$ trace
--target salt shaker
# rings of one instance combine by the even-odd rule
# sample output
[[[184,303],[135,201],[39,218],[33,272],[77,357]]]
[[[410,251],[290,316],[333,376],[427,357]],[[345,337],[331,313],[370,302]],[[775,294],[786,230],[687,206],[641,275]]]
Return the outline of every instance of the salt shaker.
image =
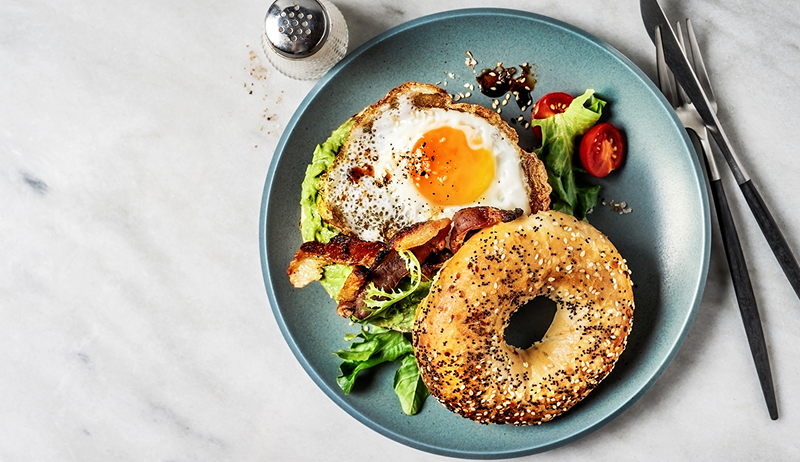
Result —
[[[336,6],[325,0],[276,0],[269,8],[266,16],[262,44],[266,57],[278,71],[292,78],[300,80],[309,80],[318,79],[343,58],[347,50],[348,40],[348,29],[343,16]]]

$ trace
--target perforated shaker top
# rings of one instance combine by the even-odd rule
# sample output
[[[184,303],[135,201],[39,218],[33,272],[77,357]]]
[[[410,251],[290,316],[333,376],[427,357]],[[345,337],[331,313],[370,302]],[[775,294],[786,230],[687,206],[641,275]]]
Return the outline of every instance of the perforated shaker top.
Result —
[[[265,32],[270,45],[278,54],[291,59],[301,59],[313,55],[325,44],[330,30],[330,17],[324,6],[315,0],[277,0],[269,8],[265,21]]]

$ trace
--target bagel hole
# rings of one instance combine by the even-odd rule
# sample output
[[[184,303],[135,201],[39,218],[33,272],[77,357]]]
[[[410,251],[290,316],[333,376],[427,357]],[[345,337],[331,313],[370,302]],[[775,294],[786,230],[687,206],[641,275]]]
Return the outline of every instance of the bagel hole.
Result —
[[[552,323],[557,309],[556,303],[547,297],[537,297],[520,306],[511,316],[504,333],[506,343],[514,347],[522,349],[526,349],[542,339]]]

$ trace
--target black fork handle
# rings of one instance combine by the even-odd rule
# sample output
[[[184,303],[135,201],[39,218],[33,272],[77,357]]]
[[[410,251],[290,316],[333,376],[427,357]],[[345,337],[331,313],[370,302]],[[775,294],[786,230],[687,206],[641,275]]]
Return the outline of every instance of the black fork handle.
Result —
[[[800,267],[794,255],[780,229],[761,196],[750,178],[739,185],[742,192],[760,228],[780,265],[796,294],[800,299]]]
[[[741,246],[727,199],[721,180],[717,179],[710,181],[710,187],[714,201],[720,230],[731,276],[750,349],[756,366],[756,370],[771,420],[778,420],[778,412],[777,403],[766,344],[757,304]]]

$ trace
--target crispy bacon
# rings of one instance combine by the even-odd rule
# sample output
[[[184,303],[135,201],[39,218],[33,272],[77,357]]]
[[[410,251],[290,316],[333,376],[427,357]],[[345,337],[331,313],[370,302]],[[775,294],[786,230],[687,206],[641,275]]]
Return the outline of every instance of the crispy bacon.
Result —
[[[447,241],[451,228],[451,220],[446,218],[444,219],[431,221],[410,226],[400,231],[390,242],[390,246],[395,250],[411,250],[419,262],[423,264],[433,255],[441,253],[447,247]]]
[[[395,250],[391,252],[366,273],[356,275],[355,279],[351,273],[345,284],[346,290],[344,294],[340,293],[338,299],[337,313],[341,316],[346,317],[352,316],[358,319],[362,319],[370,314],[366,307],[365,299],[366,291],[370,284],[374,284],[376,288],[386,291],[390,291],[409,273],[405,266],[405,262]],[[354,270],[354,274],[361,271]],[[353,283],[348,288],[349,283]]]
[[[349,317],[353,315],[355,311],[356,300],[361,294],[369,273],[367,269],[362,266],[356,266],[346,280],[338,296],[337,315],[344,317]]]
[[[349,318],[355,316],[356,306],[355,301],[339,301],[337,308],[337,314],[342,317]],[[358,319],[364,319],[363,318],[356,318]]]
[[[330,263],[327,259],[307,253],[302,251],[298,251],[288,267],[287,272],[291,284],[296,288],[302,288],[314,281],[319,281],[322,277],[323,267]]]
[[[446,218],[412,225],[399,231],[388,244],[380,242],[367,242],[341,234],[336,236],[328,243],[307,242],[302,244],[289,266],[287,273],[293,286],[299,288],[313,281],[321,279],[324,266],[334,263],[353,265],[353,270],[346,280],[337,298],[337,313],[343,317],[363,319],[370,314],[365,305],[366,289],[371,284],[384,291],[393,290],[401,280],[409,274],[404,261],[398,252],[402,250],[411,250],[419,261],[424,275],[430,278],[453,255],[474,232],[501,222],[514,220],[522,214],[522,210],[503,210],[491,207],[474,207],[458,211],[452,220]]]
[[[514,210],[504,210],[491,207],[472,207],[457,211],[453,218],[453,228],[450,237],[450,249],[454,254],[471,235],[481,229],[489,227],[501,222],[505,222],[512,221],[522,215],[523,211],[519,208]]]
[[[355,266],[352,271],[348,276],[344,284],[337,297],[339,302],[352,301],[356,300],[361,289],[365,283],[369,275],[369,271],[362,266]]]
[[[287,271],[290,281],[294,287],[301,288],[313,281],[321,279],[323,266],[335,263],[357,266],[371,267],[376,260],[385,255],[388,250],[386,244],[379,242],[368,242],[341,234],[339,234],[326,244],[313,241],[303,243],[290,264]]]
[[[438,258],[439,254],[446,248],[451,223],[449,219],[443,219],[413,225],[403,229],[390,241],[390,245],[393,249],[387,256],[370,269],[368,278],[363,285],[358,296],[353,300],[340,301],[337,310],[340,314],[346,312],[358,319],[362,319],[370,314],[365,305],[365,295],[366,289],[371,282],[380,290],[389,291],[395,288],[400,281],[409,274],[405,262],[397,251],[402,250],[411,250],[421,265],[422,273],[430,278],[438,269],[446,258]]]
[[[441,219],[419,223],[406,227],[393,236],[389,243],[390,247],[396,250],[405,250],[421,246],[428,243],[433,239],[440,235],[443,230],[448,230],[451,223],[449,218]]]

